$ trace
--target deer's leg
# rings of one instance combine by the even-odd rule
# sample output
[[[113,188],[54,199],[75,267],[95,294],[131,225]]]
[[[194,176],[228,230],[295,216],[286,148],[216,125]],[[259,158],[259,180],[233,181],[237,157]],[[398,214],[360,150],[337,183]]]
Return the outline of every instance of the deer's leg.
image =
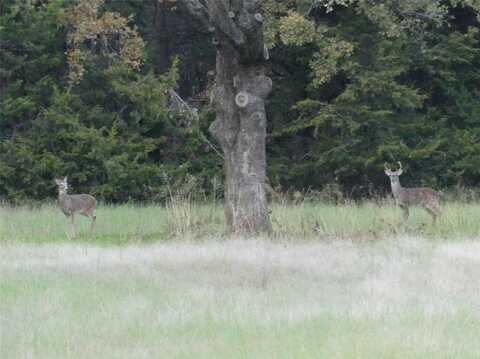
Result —
[[[70,216],[70,231],[71,239],[75,239],[75,231],[74,220],[74,216],[73,212]]]
[[[437,217],[435,211],[428,207],[425,207],[426,211],[432,216],[433,223],[435,226]]]
[[[91,223],[90,230],[92,235],[94,234],[96,223],[96,215],[95,211],[93,211],[90,217],[91,219]]]
[[[433,224],[435,225],[437,221],[437,217],[439,216],[440,212],[439,208],[435,208],[435,206],[429,207],[431,206],[425,206],[424,209],[432,216]]]
[[[439,203],[436,203],[434,207],[434,211],[435,211],[437,217],[440,217],[442,214],[442,210]]]
[[[404,223],[405,222],[407,222],[409,217],[409,208],[406,206],[401,206],[401,208],[403,212]]]

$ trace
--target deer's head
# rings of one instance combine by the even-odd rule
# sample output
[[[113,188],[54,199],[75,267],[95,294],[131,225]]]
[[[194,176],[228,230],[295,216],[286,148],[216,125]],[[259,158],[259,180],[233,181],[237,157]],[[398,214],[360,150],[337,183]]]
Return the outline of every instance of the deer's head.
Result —
[[[403,171],[401,162],[397,162],[399,167],[396,171],[392,171],[390,167],[389,167],[387,163],[385,163],[385,174],[390,178],[392,185],[395,184],[399,183],[399,177],[402,175]]]
[[[62,179],[55,179],[55,182],[58,188],[60,194],[66,194],[68,189],[67,175]]]

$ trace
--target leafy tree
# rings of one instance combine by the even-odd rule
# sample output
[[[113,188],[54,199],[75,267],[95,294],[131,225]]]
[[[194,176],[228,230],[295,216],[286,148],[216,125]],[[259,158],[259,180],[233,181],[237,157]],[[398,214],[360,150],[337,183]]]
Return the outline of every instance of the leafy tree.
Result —
[[[215,154],[211,153],[200,135],[201,123],[184,124],[185,120],[172,113],[169,108],[169,90],[175,87],[178,77],[177,63],[164,75],[155,75],[145,63],[145,73],[137,72],[131,62],[123,60],[122,51],[106,22],[100,21],[103,30],[89,30],[78,38],[85,38],[85,42],[71,41],[72,31],[78,32],[77,27],[69,25],[71,2],[57,0],[42,3],[40,7],[37,2],[13,2],[0,18],[4,61],[1,69],[3,95],[1,99],[0,124],[2,132],[0,147],[0,197],[9,201],[18,202],[30,199],[43,199],[54,194],[53,177],[68,174],[75,191],[88,191],[107,201],[150,200],[162,200],[169,196],[169,183],[177,183],[189,173],[199,175],[200,186],[208,188],[211,179],[217,172]],[[71,51],[76,45],[86,54],[77,65],[72,66]],[[119,15],[110,16],[115,20],[112,28],[116,31],[118,24],[125,24]],[[96,8],[100,12],[91,19],[105,19],[106,9]],[[102,42],[102,50],[97,51],[96,41]],[[206,171],[202,161],[213,164]],[[111,39],[115,43],[113,47],[108,44]],[[134,49],[140,41],[135,40]]]
[[[469,161],[478,154],[475,142],[478,125],[478,47],[477,22],[474,9],[460,2],[450,5],[439,2],[348,2],[311,2],[307,19],[299,17],[302,3],[271,7],[278,13],[274,31],[279,35],[274,46],[301,54],[292,48],[301,46],[310,60],[306,65],[306,57],[298,56],[292,62],[302,69],[310,68],[310,81],[303,82],[304,97],[290,106],[290,114],[274,125],[270,177],[286,186],[303,187],[320,187],[337,181],[349,194],[366,195],[385,184],[382,168],[384,162],[401,160],[411,165],[409,181],[419,181],[436,186],[452,185],[462,173],[469,184],[478,183],[478,173],[466,169],[465,151],[468,147]],[[469,137],[454,127],[467,120]],[[298,25],[302,22],[309,21],[315,24],[315,35],[311,34],[311,25]],[[290,34],[288,23],[296,24]],[[463,114],[463,120],[459,121],[459,114]],[[455,150],[449,146],[455,142]],[[285,100],[291,104],[292,97]]]
[[[382,163],[401,161],[406,169],[405,182],[440,187],[480,184],[479,17],[480,3],[475,0],[421,1],[322,0],[262,1],[262,8],[247,8],[251,1],[212,2],[210,9],[204,1],[14,0],[0,1],[0,197],[13,202],[54,197],[53,176],[69,174],[75,191],[90,191],[107,201],[164,200],[171,185],[194,178],[200,190],[212,191],[212,178],[220,177],[222,159],[212,148],[220,146],[225,158],[227,216],[233,230],[242,226],[242,217],[268,231],[268,218],[261,189],[264,178],[264,144],[267,150],[269,182],[294,189],[340,187],[345,193],[362,198],[387,187]],[[252,78],[247,79],[249,71],[259,72],[266,85],[272,80],[273,93],[264,101],[267,121],[263,122],[263,100],[258,102],[263,124],[238,132],[241,124],[248,125],[249,114],[233,102],[240,90],[251,93]],[[198,119],[172,113],[169,92],[174,89],[201,113]],[[215,68],[215,61],[233,60],[231,68]],[[243,176],[239,169],[255,167],[254,176]],[[238,147],[228,145],[227,132],[237,139]],[[236,189],[245,178],[249,184],[245,193]],[[241,33],[249,39],[248,46],[241,45]],[[208,132],[212,122],[214,129],[216,140]],[[227,89],[225,96],[217,96],[222,87]],[[254,157],[239,158],[248,151]],[[248,210],[257,203],[260,210]],[[250,24],[259,24],[250,32]]]

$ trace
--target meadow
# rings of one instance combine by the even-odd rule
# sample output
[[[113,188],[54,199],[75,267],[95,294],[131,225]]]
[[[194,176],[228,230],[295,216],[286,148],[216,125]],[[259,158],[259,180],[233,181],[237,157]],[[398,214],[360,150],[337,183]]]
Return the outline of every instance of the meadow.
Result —
[[[480,354],[480,280],[480,204],[446,203],[443,216],[437,226],[432,226],[429,215],[416,209],[407,224],[402,224],[401,211],[388,202],[349,203],[338,205],[305,202],[298,205],[274,204],[271,212],[274,234],[260,238],[230,238],[225,235],[221,205],[176,201],[165,207],[129,205],[99,207],[97,233],[90,237],[87,218],[77,218],[77,240],[71,241],[66,238],[67,222],[62,213],[51,204],[38,208],[0,206],[0,358],[11,358],[478,358]]]
[[[271,204],[271,218],[273,229],[272,238],[299,240],[352,239],[380,239],[395,236],[411,235],[432,238],[458,239],[463,238],[472,238],[480,236],[480,204],[455,202],[448,203],[443,206],[443,214],[436,227],[432,223],[431,218],[423,209],[414,208],[407,223],[403,223],[401,210],[389,201],[372,201],[360,203],[348,202],[339,205],[306,201],[296,205],[284,202]],[[99,245],[120,244],[144,242],[148,243],[174,239],[205,239],[213,237],[224,237],[225,230],[222,205],[218,203],[201,203],[183,199],[171,201],[167,206],[129,204],[116,206],[100,205],[97,211],[97,227],[94,237],[88,231],[89,219],[76,215],[77,240],[93,242]],[[68,220],[54,204],[14,207],[0,206],[0,241],[27,242],[62,242],[67,240]]]

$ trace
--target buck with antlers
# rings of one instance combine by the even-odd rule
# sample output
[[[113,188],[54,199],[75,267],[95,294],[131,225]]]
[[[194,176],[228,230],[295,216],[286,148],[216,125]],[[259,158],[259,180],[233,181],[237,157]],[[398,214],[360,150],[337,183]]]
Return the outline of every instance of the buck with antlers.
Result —
[[[404,220],[407,221],[409,216],[409,207],[414,206],[422,206],[432,217],[434,225],[437,219],[441,214],[440,203],[440,194],[432,189],[427,187],[413,188],[403,188],[400,183],[399,177],[403,174],[402,164],[398,161],[399,169],[393,172],[385,162],[385,173],[390,179],[392,192],[397,204],[403,211]]]
[[[70,235],[73,240],[75,236],[74,218],[76,212],[87,217],[91,218],[91,225],[90,230],[93,235],[96,222],[96,208],[97,200],[92,196],[87,194],[67,195],[68,186],[67,177],[60,179],[54,179],[58,187],[58,203],[62,211],[70,220]]]

